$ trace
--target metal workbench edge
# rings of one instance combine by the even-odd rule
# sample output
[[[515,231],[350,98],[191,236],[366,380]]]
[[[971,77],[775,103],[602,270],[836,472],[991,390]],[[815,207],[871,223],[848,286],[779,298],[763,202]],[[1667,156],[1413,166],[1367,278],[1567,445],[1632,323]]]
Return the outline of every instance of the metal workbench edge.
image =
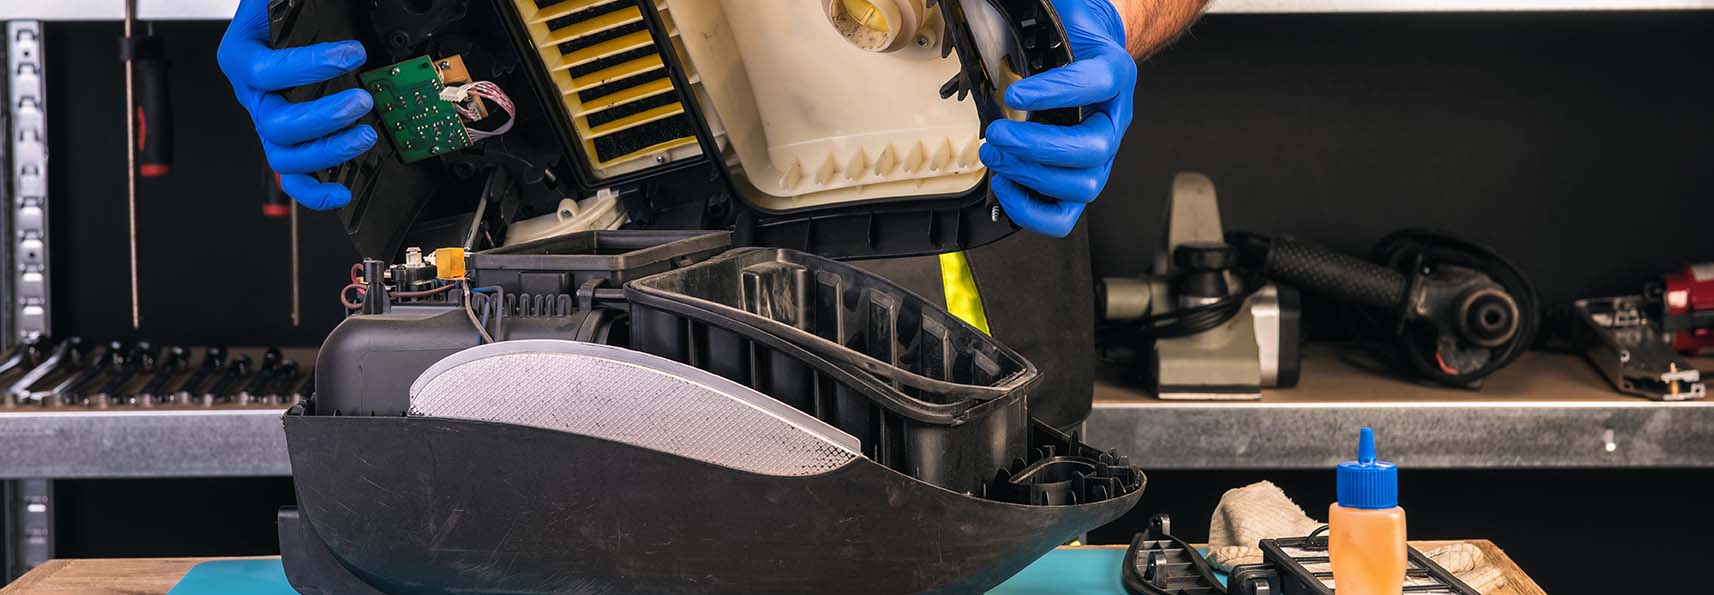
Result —
[[[1352,456],[1358,428],[1373,426],[1386,457],[1407,468],[1474,469],[1583,468],[1667,468],[1714,467],[1714,402],[1658,403],[1639,400],[1607,402],[1553,401],[1472,401],[1316,403],[1097,402],[1084,427],[1088,442],[1129,455],[1144,469],[1327,469]]]
[[[1714,468],[1714,402],[1657,403],[1639,402],[1482,401],[1478,402],[1292,403],[1098,402],[1084,426],[1088,442],[1128,455],[1145,469],[1326,469],[1347,458],[1359,426],[1374,426],[1387,457],[1408,468],[1473,469],[1583,468]],[[289,476],[290,468],[279,410],[263,409],[55,412],[10,411],[0,414],[0,478],[95,478]]]
[[[59,412],[8,411],[0,414],[0,478],[94,478],[288,476],[291,472],[282,423],[283,409],[245,409]]]

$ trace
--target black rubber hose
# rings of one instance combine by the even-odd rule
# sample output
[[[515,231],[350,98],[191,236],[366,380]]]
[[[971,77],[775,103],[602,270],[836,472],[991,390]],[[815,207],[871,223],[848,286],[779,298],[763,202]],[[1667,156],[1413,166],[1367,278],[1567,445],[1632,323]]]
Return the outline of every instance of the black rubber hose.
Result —
[[[1243,242],[1253,255],[1260,249],[1260,272],[1267,278],[1295,286],[1304,290],[1319,293],[1343,302],[1389,309],[1397,308],[1404,303],[1410,281],[1400,272],[1310,243],[1284,238],[1267,239],[1249,235]]]

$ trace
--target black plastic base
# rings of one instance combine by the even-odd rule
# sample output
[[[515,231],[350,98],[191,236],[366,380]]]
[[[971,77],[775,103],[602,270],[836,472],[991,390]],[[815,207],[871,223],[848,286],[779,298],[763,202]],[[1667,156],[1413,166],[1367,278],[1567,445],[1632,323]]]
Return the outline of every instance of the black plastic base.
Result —
[[[308,416],[288,413],[285,423],[301,514],[296,519],[282,513],[282,546],[289,580],[303,592],[363,592],[342,588],[352,579],[385,593],[680,593],[741,592],[846,593],[979,592],[995,586],[1053,548],[1130,510],[1140,500],[1142,485],[1122,496],[1086,505],[1028,506],[981,499],[936,488],[862,458],[820,476],[792,477],[758,475],[619,443],[528,427],[432,418]]]
[[[328,549],[301,514],[297,507],[283,507],[278,514],[279,543],[285,572],[292,587],[302,595],[384,595],[348,571]]]

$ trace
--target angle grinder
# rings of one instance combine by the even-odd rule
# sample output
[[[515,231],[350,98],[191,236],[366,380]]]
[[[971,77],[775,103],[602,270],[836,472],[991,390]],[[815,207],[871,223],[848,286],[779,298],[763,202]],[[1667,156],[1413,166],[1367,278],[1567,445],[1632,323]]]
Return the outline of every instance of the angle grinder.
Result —
[[[1367,339],[1379,339],[1379,350],[1404,371],[1445,385],[1476,389],[1484,378],[1514,361],[1534,342],[1541,311],[1532,285],[1520,269],[1488,248],[1443,233],[1409,229],[1389,235],[1377,244],[1368,261],[1304,241],[1237,232],[1227,238],[1241,250],[1241,265],[1269,279],[1328,297],[1353,307],[1354,326]]]

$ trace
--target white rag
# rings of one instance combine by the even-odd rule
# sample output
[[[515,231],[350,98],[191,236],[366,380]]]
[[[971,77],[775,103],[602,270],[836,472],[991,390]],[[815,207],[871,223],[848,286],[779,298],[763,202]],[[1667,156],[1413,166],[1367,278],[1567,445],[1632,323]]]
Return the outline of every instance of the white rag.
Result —
[[[1272,482],[1263,481],[1240,488],[1229,490],[1223,495],[1214,512],[1209,531],[1209,561],[1218,569],[1229,572],[1234,566],[1262,563],[1262,552],[1257,546],[1262,539],[1305,536],[1323,524],[1309,517]]]

